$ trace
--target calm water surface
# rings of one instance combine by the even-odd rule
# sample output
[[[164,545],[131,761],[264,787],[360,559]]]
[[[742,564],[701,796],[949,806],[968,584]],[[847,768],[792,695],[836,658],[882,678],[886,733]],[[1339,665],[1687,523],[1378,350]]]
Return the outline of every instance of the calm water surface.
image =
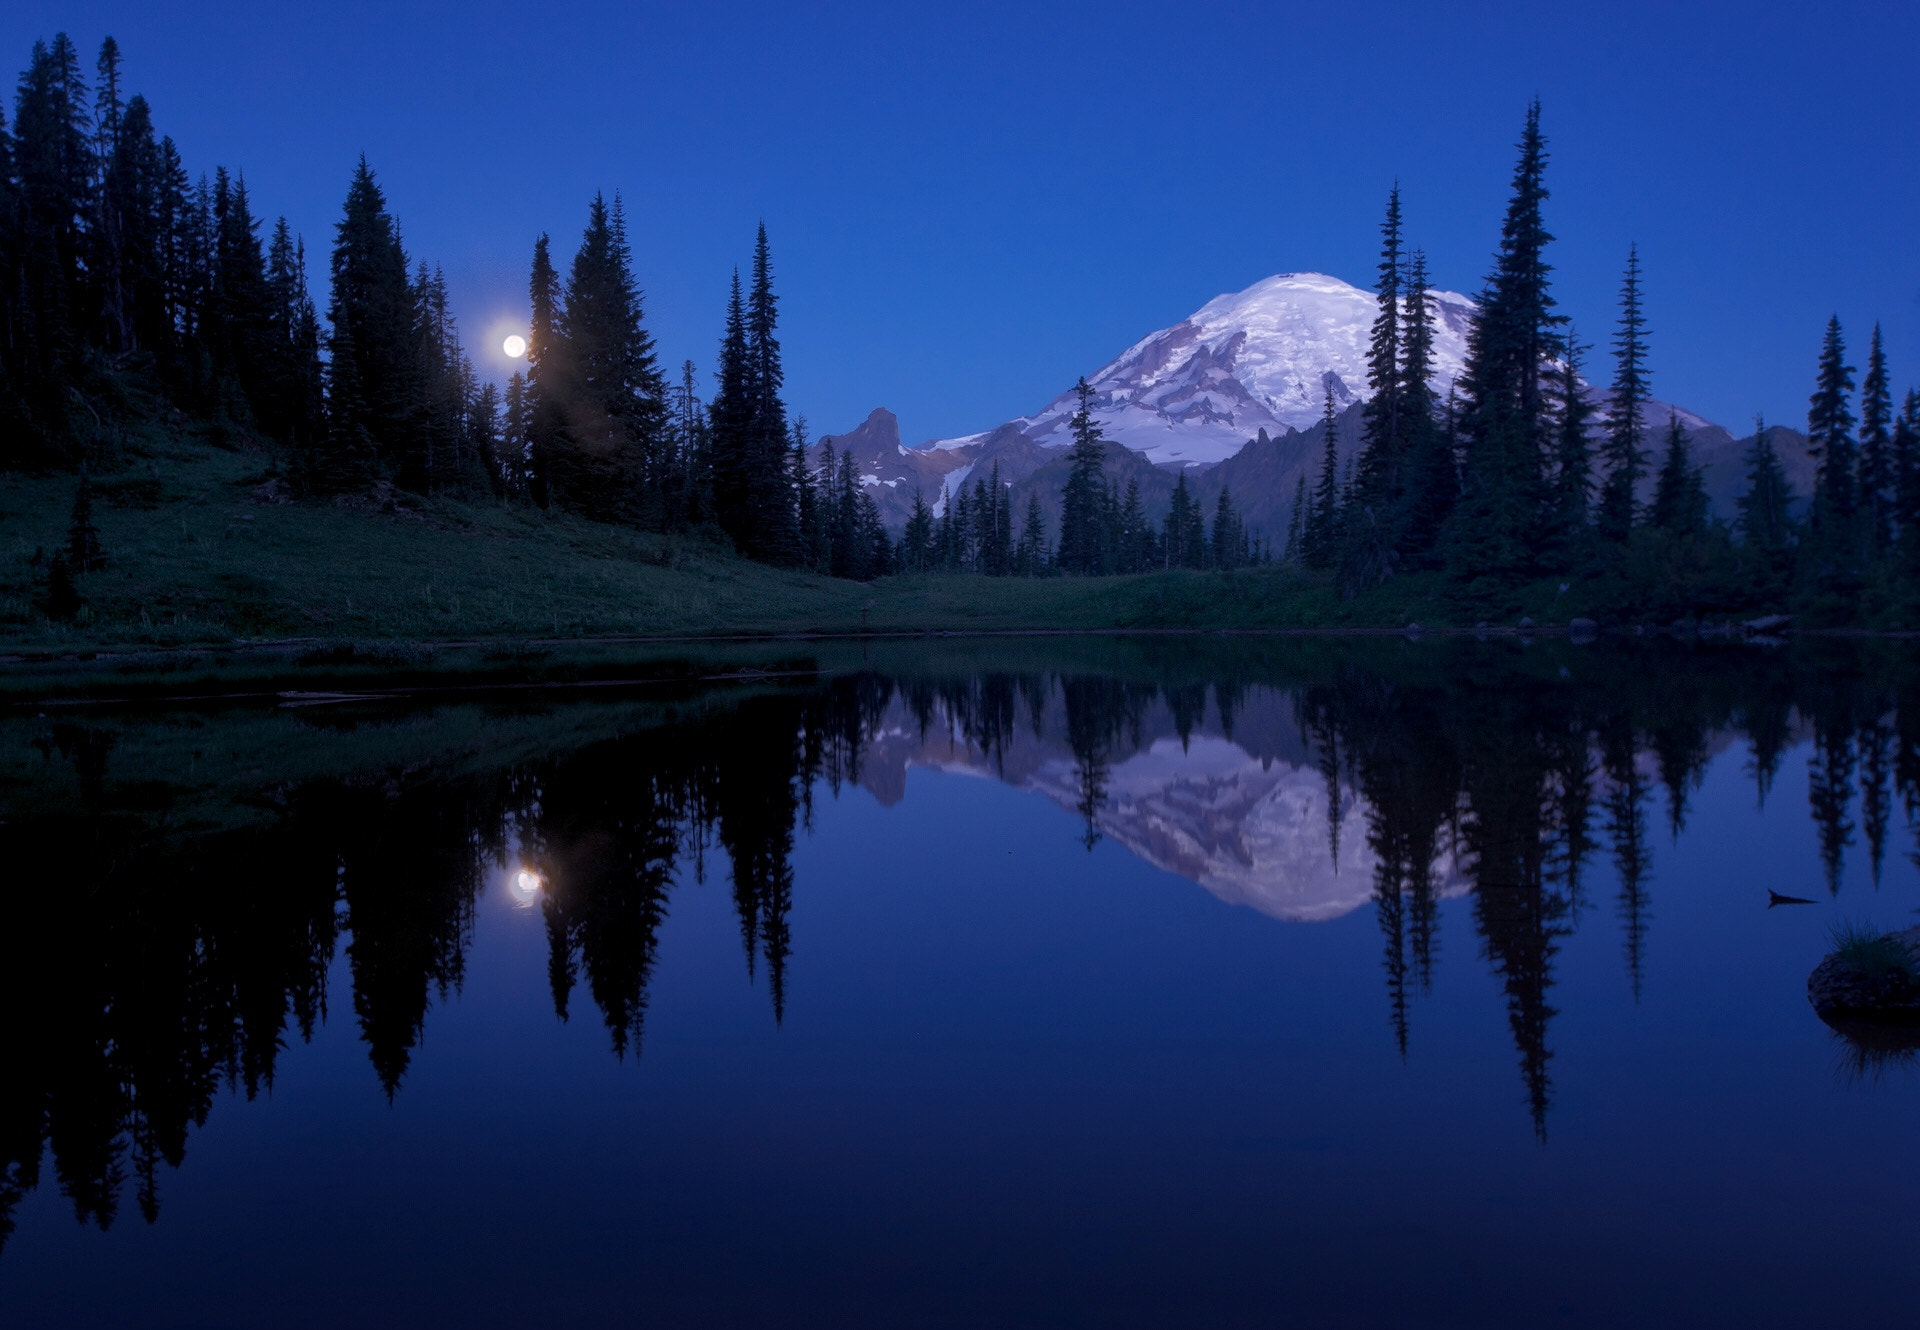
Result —
[[[879,647],[795,662],[819,673],[467,702],[0,715],[0,847],[9,870],[0,930],[0,1323],[9,1326],[1189,1325],[1522,1326],[1903,1324],[1919,1303],[1920,1069],[1901,1041],[1847,1042],[1812,1015],[1804,983],[1839,920],[1907,927],[1919,908],[1920,672],[1896,651],[1163,641]]]

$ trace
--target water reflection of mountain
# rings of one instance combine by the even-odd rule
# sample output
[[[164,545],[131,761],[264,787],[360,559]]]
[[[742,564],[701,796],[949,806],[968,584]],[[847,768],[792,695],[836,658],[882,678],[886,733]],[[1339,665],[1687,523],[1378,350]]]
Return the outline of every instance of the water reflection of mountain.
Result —
[[[1313,921],[1335,918],[1371,903],[1378,858],[1366,840],[1335,847],[1339,827],[1366,824],[1373,812],[1365,797],[1347,782],[1329,783],[1316,748],[1294,713],[1291,695],[1276,688],[1251,688],[1228,709],[1226,727],[1203,689],[1185,714],[1162,694],[1138,709],[1108,753],[1101,800],[1093,815],[1094,830],[1158,867],[1197,883],[1223,900],[1283,920]],[[998,779],[1078,813],[1086,796],[1084,767],[1072,744],[1065,690],[1050,688],[991,753],[970,738],[964,708],[957,714],[938,706],[924,730],[906,696],[896,696],[869,742],[859,782],[888,807],[905,798],[908,771],[915,767]],[[1456,889],[1449,855],[1441,854],[1435,878]]]
[[[860,670],[789,687],[679,696],[660,704],[409,711],[10,718],[0,722],[0,852],[21,884],[0,927],[0,1081],[0,1242],[45,1163],[82,1221],[110,1224],[129,1193],[149,1221],[158,1213],[160,1165],[177,1166],[222,1089],[251,1096],[272,1086],[282,1047],[350,1009],[381,1092],[399,1094],[432,1009],[461,986],[478,893],[508,868],[539,884],[556,1018],[596,1013],[617,1056],[641,1053],[651,976],[671,895],[690,879],[726,877],[739,923],[744,976],[767,987],[771,1018],[785,1012],[794,895],[793,848],[821,800],[856,782],[894,803],[915,763],[992,776],[1068,808],[1088,846],[1103,838],[1277,919],[1325,919],[1370,904],[1381,935],[1386,1027],[1404,1053],[1436,964],[1440,898],[1469,892],[1477,955],[1499,980],[1529,1114],[1543,1136],[1551,1105],[1556,956],[1578,927],[1616,929],[1625,973],[1637,992],[1656,917],[1652,847],[1660,833],[1680,834],[1711,754],[1740,743],[1757,798],[1764,799],[1795,736],[1808,739],[1809,804],[1828,888],[1838,891],[1846,857],[1863,851],[1877,880],[1897,825],[1920,817],[1920,679],[1902,656],[1849,649],[1821,659],[1755,652],[1558,654],[1470,644],[1413,653],[1312,647],[1190,659],[1171,648],[1128,669]],[[344,949],[352,993],[328,994],[327,974]],[[1614,899],[1594,899],[1601,864]]]

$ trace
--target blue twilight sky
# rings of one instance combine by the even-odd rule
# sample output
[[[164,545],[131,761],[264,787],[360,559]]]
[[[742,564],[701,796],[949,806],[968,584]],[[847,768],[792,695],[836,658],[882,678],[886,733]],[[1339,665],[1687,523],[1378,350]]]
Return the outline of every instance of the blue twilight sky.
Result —
[[[622,191],[650,322],[668,366],[691,357],[708,384],[731,266],[748,260],[756,220],[768,223],[782,303],[790,403],[821,433],[849,430],[875,404],[896,410],[909,442],[981,429],[1033,409],[1143,335],[1276,271],[1320,270],[1368,284],[1386,189],[1401,180],[1411,241],[1427,249],[1438,285],[1472,292],[1489,266],[1526,99],[1538,91],[1550,144],[1556,292],[1588,341],[1605,342],[1627,244],[1641,245],[1652,325],[1656,392],[1724,422],[1801,422],[1823,322],[1837,311],[1862,362],[1871,323],[1884,322],[1897,388],[1920,384],[1920,124],[1910,96],[1920,49],[1920,8],[1896,3],[1593,4],[1074,5],[973,3],[936,18],[901,4],[60,4],[14,0],[0,11],[0,68],[23,69],[34,39],[66,29],[89,57],[109,32],[122,44],[129,90],[144,92],[195,172],[223,164],[244,171],[259,213],[287,216],[323,259],[355,157],[367,154],[402,222],[410,254],[445,267],[467,343],[484,370],[504,371],[498,340],[524,316],[526,267],[535,235],[548,230],[564,262],[595,190]]]

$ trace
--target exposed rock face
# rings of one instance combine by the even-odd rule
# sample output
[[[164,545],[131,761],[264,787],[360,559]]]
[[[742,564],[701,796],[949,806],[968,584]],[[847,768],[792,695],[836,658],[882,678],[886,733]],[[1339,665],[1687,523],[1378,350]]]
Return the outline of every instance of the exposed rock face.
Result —
[[[1895,944],[1905,947],[1913,959],[1913,968],[1904,972],[1891,967],[1869,970],[1833,954],[1824,959],[1808,978],[1808,997],[1817,1014],[1830,1023],[1837,1021],[1856,1023],[1864,1020],[1920,1024],[1920,926],[1888,935]]]
[[[936,504],[949,475],[963,471],[974,458],[958,452],[903,448],[896,416],[884,407],[875,409],[857,428],[840,435],[823,436],[813,451],[811,461],[817,468],[830,445],[836,454],[852,453],[859,484],[873,497],[884,525],[897,535],[909,518],[916,489],[930,506]]]

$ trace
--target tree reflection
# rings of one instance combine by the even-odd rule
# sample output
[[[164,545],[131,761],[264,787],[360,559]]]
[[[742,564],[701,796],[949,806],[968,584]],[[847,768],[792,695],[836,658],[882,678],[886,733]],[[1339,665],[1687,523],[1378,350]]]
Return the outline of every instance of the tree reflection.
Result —
[[[618,1058],[641,1057],[650,989],[673,896],[725,866],[749,983],[765,977],[774,1022],[788,1012],[796,837],[811,826],[815,799],[869,779],[888,745],[944,743],[1005,780],[1027,782],[1050,763],[1090,850],[1116,822],[1116,770],[1162,740],[1194,760],[1228,739],[1265,771],[1277,760],[1325,790],[1325,854],[1368,864],[1391,1040],[1408,1058],[1417,1004],[1434,980],[1442,895],[1466,891],[1480,956],[1499,981],[1531,1125],[1544,1140],[1551,1106],[1556,957],[1582,917],[1601,845],[1614,873],[1624,970],[1637,1000],[1646,972],[1657,782],[1676,838],[1714,752],[1740,741],[1757,796],[1764,801],[1790,748],[1809,740],[1809,805],[1828,889],[1839,892],[1857,820],[1877,882],[1898,813],[1920,818],[1920,679],[1905,663],[1859,666],[1744,653],[1708,654],[1662,671],[1629,647],[1580,659],[1578,674],[1520,649],[1464,644],[1414,655],[1301,649],[1213,660],[1168,650],[1120,669],[856,670],[797,685],[694,698],[615,734],[560,737],[492,760],[481,747],[447,768],[404,750],[345,772],[232,775],[216,810],[185,804],[206,783],[145,760],[136,722],[44,724],[21,748],[37,766],[1,789],[0,853],[41,890],[17,893],[0,936],[0,991],[13,1018],[0,1029],[0,1245],[45,1165],[82,1222],[111,1225],[129,1194],[149,1222],[159,1212],[161,1166],[177,1167],[218,1094],[270,1091],[283,1047],[311,1037],[329,1013],[328,971],[344,953],[351,1010],[379,1087],[400,1094],[437,1005],[459,992],[481,892],[503,872],[536,875],[554,1012],[567,1021],[586,993]]]

